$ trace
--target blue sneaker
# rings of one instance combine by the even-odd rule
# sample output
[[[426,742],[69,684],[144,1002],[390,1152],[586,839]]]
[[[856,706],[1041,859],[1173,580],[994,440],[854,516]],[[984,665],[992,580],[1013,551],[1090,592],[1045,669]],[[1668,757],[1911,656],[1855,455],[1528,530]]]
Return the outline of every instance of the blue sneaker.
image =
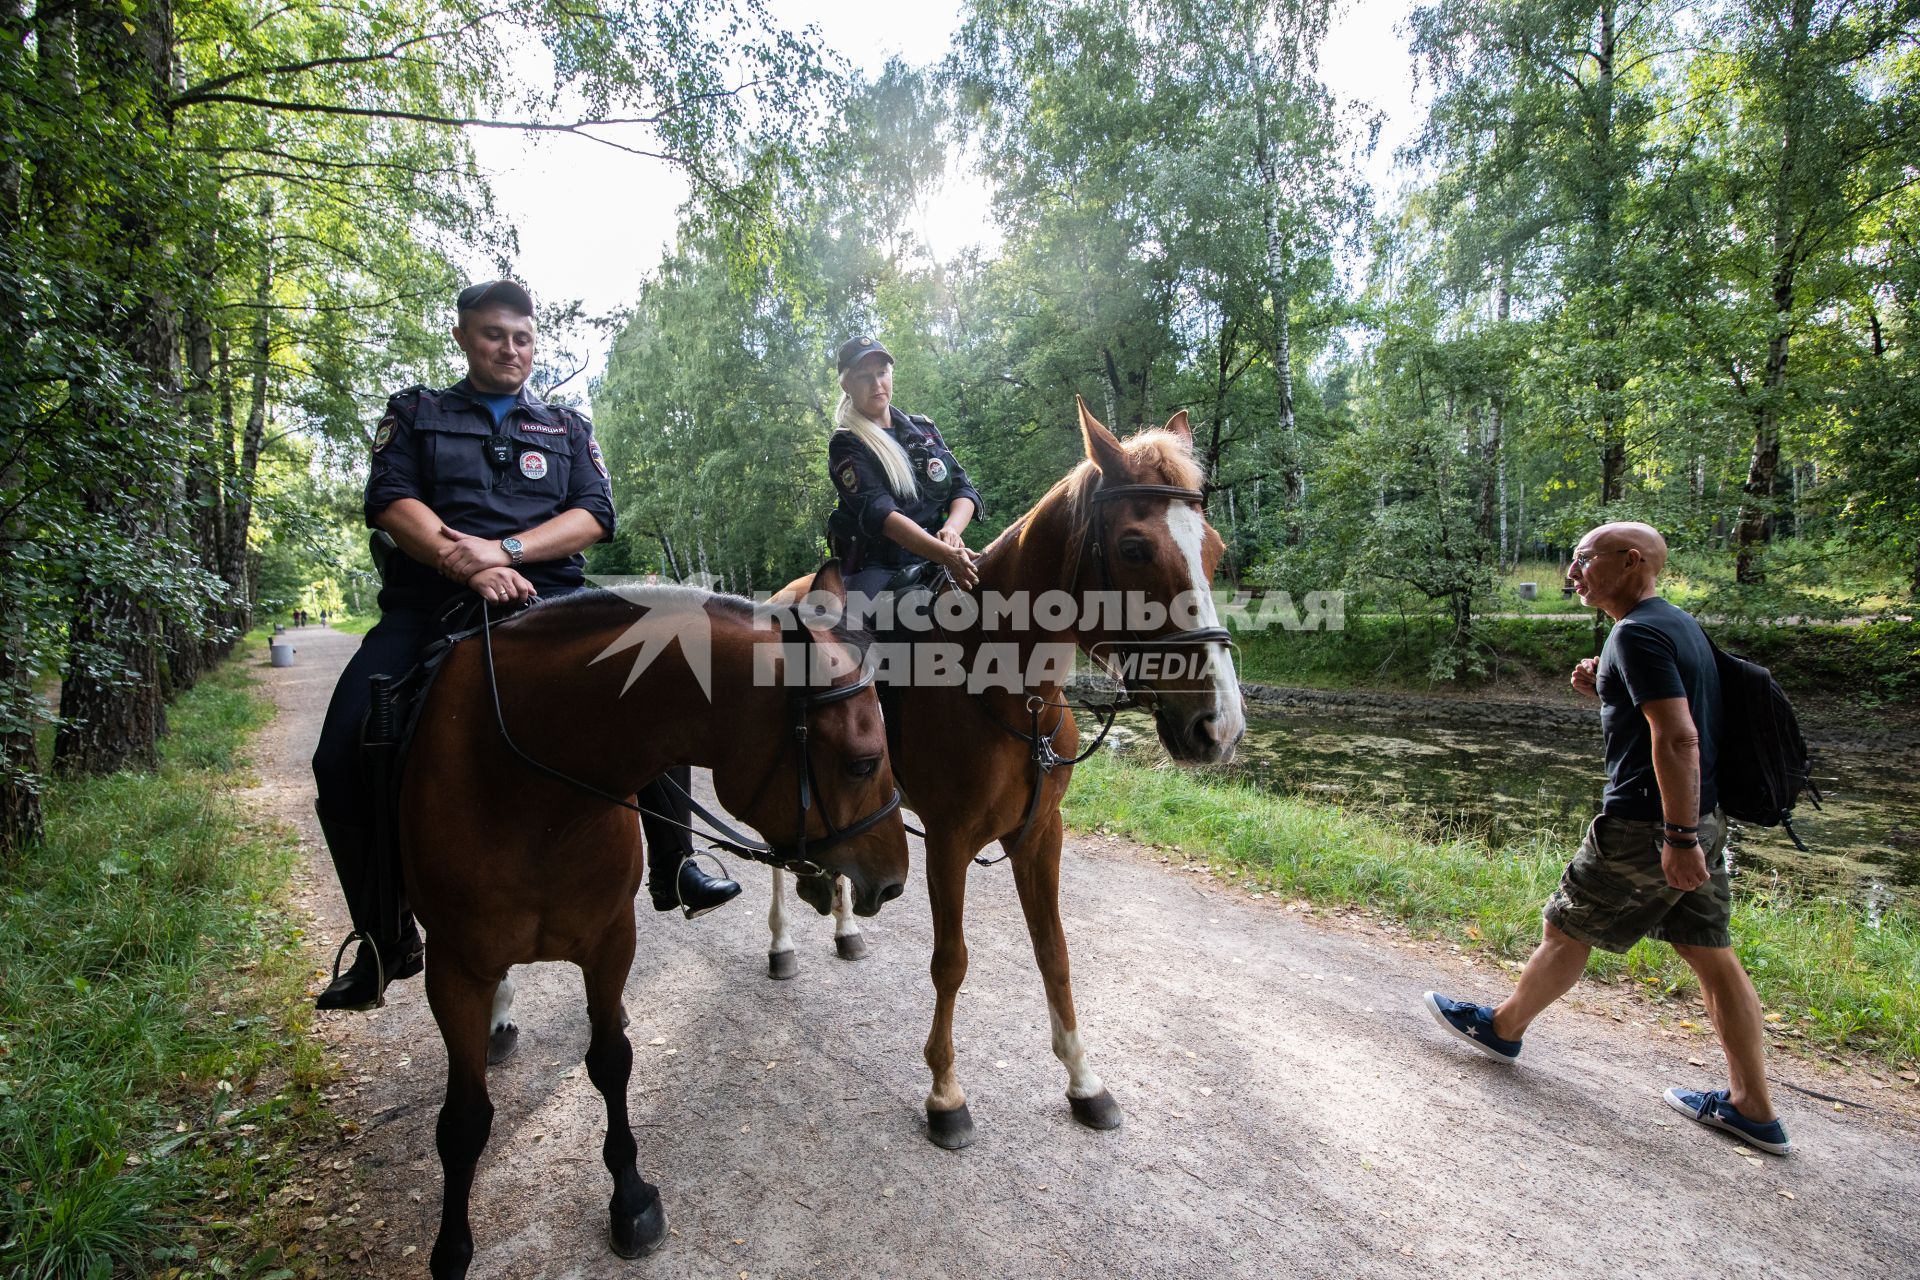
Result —
[[[1701,1124],[1730,1133],[1752,1146],[1772,1154],[1785,1155],[1790,1152],[1790,1144],[1784,1128],[1778,1119],[1762,1123],[1748,1119],[1730,1103],[1728,1090],[1716,1090],[1707,1092],[1669,1088],[1663,1096],[1669,1105]]]
[[[1503,1039],[1494,1033],[1491,1007],[1453,1000],[1430,991],[1424,995],[1424,1002],[1436,1021],[1450,1032],[1497,1059],[1510,1062],[1516,1059],[1522,1048],[1522,1041]]]

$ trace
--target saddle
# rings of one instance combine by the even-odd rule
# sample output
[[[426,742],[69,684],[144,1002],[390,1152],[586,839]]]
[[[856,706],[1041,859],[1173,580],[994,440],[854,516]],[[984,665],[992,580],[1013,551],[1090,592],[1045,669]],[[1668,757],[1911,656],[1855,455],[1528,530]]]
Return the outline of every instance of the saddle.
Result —
[[[478,632],[480,627],[466,627],[430,642],[415,666],[400,676],[376,675],[369,677],[369,708],[360,730],[360,763],[371,800],[372,821],[365,837],[376,886],[378,919],[391,927],[396,937],[401,928],[403,890],[399,856],[398,793],[404,767],[428,695],[455,643]],[[457,607],[466,612],[477,606],[462,604]]]

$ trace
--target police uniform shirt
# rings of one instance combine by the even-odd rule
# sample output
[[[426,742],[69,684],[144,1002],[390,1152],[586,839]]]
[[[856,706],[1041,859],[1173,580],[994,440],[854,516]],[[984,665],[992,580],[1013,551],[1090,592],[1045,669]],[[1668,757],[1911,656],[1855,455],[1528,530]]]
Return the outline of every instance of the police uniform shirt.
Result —
[[[976,517],[984,514],[984,503],[930,419],[919,415],[908,415],[890,405],[888,430],[906,452],[918,489],[918,498],[901,501],[888,484],[884,466],[852,431],[836,430],[829,439],[829,468],[838,498],[835,523],[856,533],[861,545],[863,564],[904,565],[919,559],[887,538],[882,530],[889,515],[897,511],[931,534],[942,525],[953,502],[964,497],[972,501]]]
[[[607,469],[588,419],[576,410],[545,403],[523,386],[499,424],[465,379],[444,391],[416,387],[393,396],[375,434],[364,508],[369,527],[396,500],[411,497],[425,504],[452,530],[491,540],[519,534],[571,509],[593,513],[608,540],[616,526]],[[433,567],[396,555],[381,603],[431,607],[465,588],[440,576]],[[577,553],[561,560],[524,563],[517,569],[544,595],[581,585],[585,558]]]

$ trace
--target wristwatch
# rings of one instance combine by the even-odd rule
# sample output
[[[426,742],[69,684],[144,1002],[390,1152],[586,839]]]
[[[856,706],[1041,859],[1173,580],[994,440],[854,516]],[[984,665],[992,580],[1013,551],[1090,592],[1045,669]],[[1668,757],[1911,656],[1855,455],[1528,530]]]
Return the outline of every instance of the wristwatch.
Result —
[[[522,563],[524,556],[524,546],[520,539],[510,536],[501,540],[499,545],[508,554],[511,566],[518,566]]]

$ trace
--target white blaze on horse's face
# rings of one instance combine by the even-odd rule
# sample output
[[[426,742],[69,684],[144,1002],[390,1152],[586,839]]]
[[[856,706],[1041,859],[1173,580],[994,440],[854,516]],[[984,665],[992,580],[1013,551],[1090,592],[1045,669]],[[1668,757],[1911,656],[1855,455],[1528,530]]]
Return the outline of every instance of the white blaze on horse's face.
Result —
[[[1166,691],[1159,695],[1161,704],[1175,716],[1176,726],[1198,758],[1214,764],[1229,760],[1246,727],[1238,680],[1229,646],[1216,641],[1205,646],[1212,683],[1209,689],[1189,692]],[[1185,502],[1170,502],[1166,518],[1173,540],[1187,563],[1190,587],[1198,606],[1198,623],[1203,629],[1220,627],[1203,554],[1207,529],[1204,518]]]

